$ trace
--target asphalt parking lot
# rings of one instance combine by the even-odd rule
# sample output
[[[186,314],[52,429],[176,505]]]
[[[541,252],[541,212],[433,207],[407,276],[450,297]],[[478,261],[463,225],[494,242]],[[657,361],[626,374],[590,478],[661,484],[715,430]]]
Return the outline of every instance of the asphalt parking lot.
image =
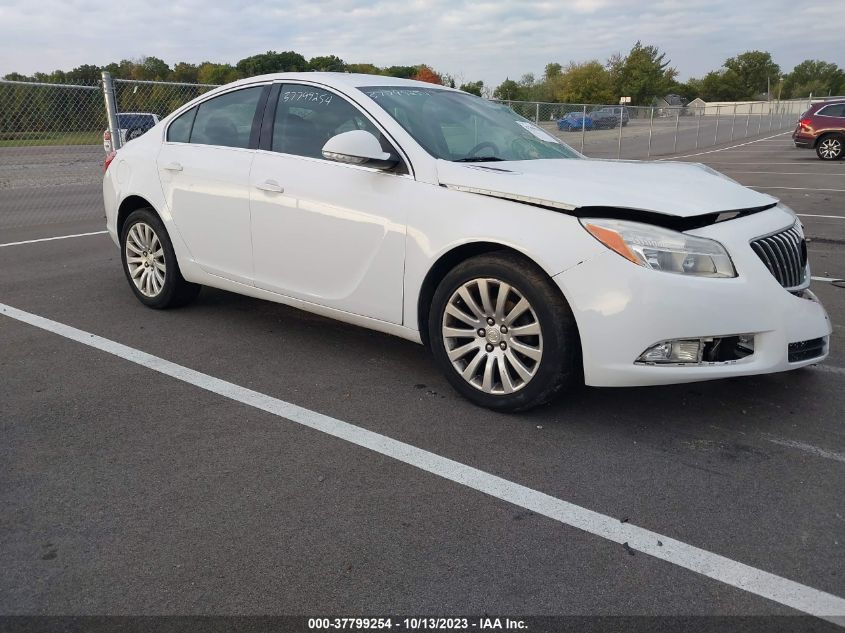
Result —
[[[608,390],[584,388],[528,414],[502,415],[474,407],[452,391],[422,347],[277,305],[206,288],[188,308],[158,313],[141,307],[126,285],[116,247],[103,233],[46,241],[33,240],[103,231],[97,213],[0,228],[0,503],[0,614],[156,614],[462,614],[688,616],[845,615],[845,428],[845,290],[828,280],[845,277],[845,161],[824,164],[810,151],[793,149],[787,133],[680,154],[676,159],[704,163],[747,185],[780,198],[799,214],[810,239],[813,286],[834,322],[830,359],[821,366],[783,374],[668,387]],[[795,620],[791,630],[828,630],[825,620]],[[645,621],[656,631],[663,621]]]

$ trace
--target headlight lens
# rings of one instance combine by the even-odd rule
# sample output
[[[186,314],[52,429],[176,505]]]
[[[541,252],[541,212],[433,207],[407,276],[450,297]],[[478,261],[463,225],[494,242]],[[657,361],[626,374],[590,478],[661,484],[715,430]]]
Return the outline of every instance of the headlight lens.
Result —
[[[607,247],[636,264],[654,270],[673,273],[717,278],[736,277],[736,273],[729,255],[722,245],[714,240],[693,236],[652,225],[622,220],[594,218],[584,218],[580,220],[587,231]]]

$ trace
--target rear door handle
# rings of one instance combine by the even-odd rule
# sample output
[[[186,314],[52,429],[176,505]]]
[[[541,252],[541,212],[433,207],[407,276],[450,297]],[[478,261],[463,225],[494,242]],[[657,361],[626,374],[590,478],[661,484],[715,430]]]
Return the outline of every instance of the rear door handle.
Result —
[[[263,191],[278,193],[283,193],[284,189],[279,183],[273,180],[267,180],[262,183],[256,185],[256,188]]]
[[[180,163],[176,162],[172,162],[163,166],[165,170],[178,172],[183,170],[183,166]]]

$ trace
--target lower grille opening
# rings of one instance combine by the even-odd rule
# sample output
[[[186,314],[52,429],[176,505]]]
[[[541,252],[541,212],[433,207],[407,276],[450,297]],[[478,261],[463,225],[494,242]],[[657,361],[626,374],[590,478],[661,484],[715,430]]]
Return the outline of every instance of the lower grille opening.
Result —
[[[800,342],[792,343],[788,344],[788,362],[799,362],[808,360],[822,356],[824,354],[826,346],[826,338],[823,337]]]
[[[711,362],[724,362],[742,359],[754,353],[754,341],[753,336],[734,336],[730,337],[715,338],[711,341],[705,342],[702,356],[703,360]]]

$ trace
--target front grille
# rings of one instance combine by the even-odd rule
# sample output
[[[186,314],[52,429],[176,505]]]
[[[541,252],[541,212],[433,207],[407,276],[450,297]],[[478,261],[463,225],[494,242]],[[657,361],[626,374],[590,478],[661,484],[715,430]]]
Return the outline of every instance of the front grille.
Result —
[[[825,337],[799,342],[788,344],[788,362],[798,362],[808,360],[822,356],[825,353],[826,341]]]
[[[760,238],[751,242],[751,246],[754,251],[781,285],[788,289],[794,289],[803,285],[806,279],[807,249],[802,232],[796,223],[790,228],[772,235]]]

